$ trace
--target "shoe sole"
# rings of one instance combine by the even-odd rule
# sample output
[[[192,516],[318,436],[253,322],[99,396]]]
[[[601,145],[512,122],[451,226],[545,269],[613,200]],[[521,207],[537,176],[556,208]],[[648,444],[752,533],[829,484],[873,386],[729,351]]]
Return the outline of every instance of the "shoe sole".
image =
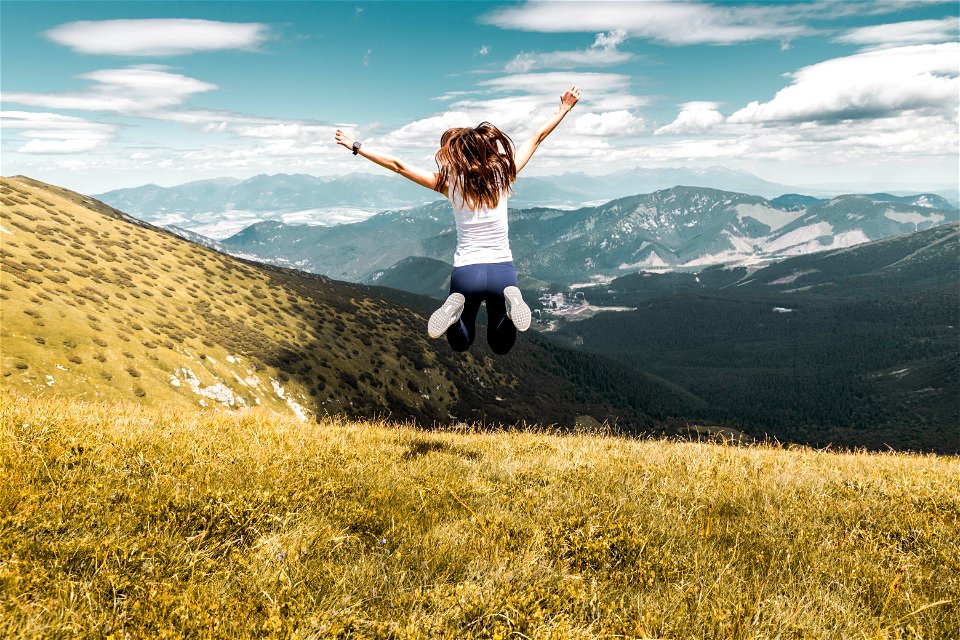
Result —
[[[459,293],[452,293],[446,300],[441,307],[434,312],[431,316],[428,323],[428,333],[431,338],[436,339],[444,335],[447,329],[459,319],[464,307],[465,299],[463,295]]]
[[[530,327],[532,318],[531,311],[528,305],[523,301],[521,291],[516,287],[511,286],[504,289],[504,296],[507,303],[507,314],[519,332],[526,331]]]

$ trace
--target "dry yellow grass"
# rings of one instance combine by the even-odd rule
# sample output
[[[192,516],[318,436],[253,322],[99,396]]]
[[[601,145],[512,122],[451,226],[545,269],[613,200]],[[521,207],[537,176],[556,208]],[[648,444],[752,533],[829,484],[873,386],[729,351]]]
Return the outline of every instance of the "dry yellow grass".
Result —
[[[321,414],[389,406],[388,395],[415,415],[428,404],[421,389],[430,390],[431,413],[441,416],[456,402],[457,391],[434,353],[424,351],[423,317],[307,274],[294,274],[246,263],[136,221],[85,196],[22,177],[0,178],[0,340],[0,372],[5,387],[27,395],[61,395],[101,401],[128,400],[163,408],[207,405],[239,408],[254,406]],[[467,357],[463,372],[492,378]],[[419,344],[404,350],[397,345],[413,336]],[[404,357],[407,352],[417,354],[418,367]]]
[[[955,458],[629,440],[600,435],[559,436],[539,433],[427,433],[397,425],[345,421],[301,422],[261,410],[220,414],[3,394],[0,400],[0,633],[4,637],[591,638],[955,638],[960,636],[960,462]]]

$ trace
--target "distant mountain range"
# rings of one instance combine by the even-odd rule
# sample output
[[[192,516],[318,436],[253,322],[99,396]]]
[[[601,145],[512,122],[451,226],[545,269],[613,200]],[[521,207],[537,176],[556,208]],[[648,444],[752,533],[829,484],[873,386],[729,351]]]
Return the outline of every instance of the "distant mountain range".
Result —
[[[520,272],[537,280],[567,285],[644,270],[698,270],[713,264],[759,264],[792,256],[862,243],[957,220],[959,213],[935,193],[903,196],[884,194],[838,196],[827,200],[788,193],[771,201],[758,196],[698,187],[676,187],[666,190],[614,200],[599,206],[568,210],[543,207],[511,210],[511,246]],[[410,257],[450,258],[456,243],[456,232],[447,202],[443,201],[408,210],[384,212],[359,223],[329,227],[289,225],[273,221],[258,223],[221,242],[226,250],[351,281],[366,281]]]
[[[226,237],[253,223],[267,220],[324,225],[333,225],[359,221],[381,211],[419,206],[441,199],[439,195],[388,173],[359,173],[328,177],[294,174],[259,175],[245,180],[226,178],[197,181],[170,187],[151,185],[111,191],[97,195],[99,200],[154,224],[176,226],[217,239]],[[796,191],[796,187],[769,182],[747,172],[717,167],[701,169],[675,168],[633,169],[600,176],[576,173],[545,177],[520,176],[510,205],[517,208],[545,206],[565,209],[597,204],[639,193],[647,193],[680,185],[698,186],[759,195],[769,198]],[[811,192],[818,197],[827,192]]]

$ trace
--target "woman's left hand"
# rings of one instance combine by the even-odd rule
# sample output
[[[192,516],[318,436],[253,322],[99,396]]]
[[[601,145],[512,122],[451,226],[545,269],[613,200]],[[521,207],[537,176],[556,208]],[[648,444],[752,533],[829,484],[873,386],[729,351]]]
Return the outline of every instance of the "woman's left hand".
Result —
[[[580,90],[574,85],[561,96],[561,100],[560,109],[566,111],[570,111],[579,100],[581,96]]]
[[[356,138],[353,134],[338,129],[335,134],[336,142],[348,149],[352,150],[352,148]]]

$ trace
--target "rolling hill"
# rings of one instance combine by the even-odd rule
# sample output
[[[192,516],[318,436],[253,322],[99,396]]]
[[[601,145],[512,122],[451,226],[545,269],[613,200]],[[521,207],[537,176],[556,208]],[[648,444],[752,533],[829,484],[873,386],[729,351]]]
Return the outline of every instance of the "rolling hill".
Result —
[[[674,386],[626,366],[561,348],[543,340],[524,338],[508,357],[493,359],[481,335],[471,354],[457,355],[442,341],[427,341],[424,328],[432,300],[387,289],[341,283],[316,275],[239,260],[185,240],[88,197],[17,175],[0,182],[0,236],[2,240],[2,371],[4,388],[39,396],[61,395],[84,399],[126,399],[157,407],[204,406],[237,410],[258,405],[307,417],[340,414],[410,419],[424,425],[459,422],[573,424],[580,414],[617,422],[627,430],[651,428],[674,415],[697,415],[701,402]]]

